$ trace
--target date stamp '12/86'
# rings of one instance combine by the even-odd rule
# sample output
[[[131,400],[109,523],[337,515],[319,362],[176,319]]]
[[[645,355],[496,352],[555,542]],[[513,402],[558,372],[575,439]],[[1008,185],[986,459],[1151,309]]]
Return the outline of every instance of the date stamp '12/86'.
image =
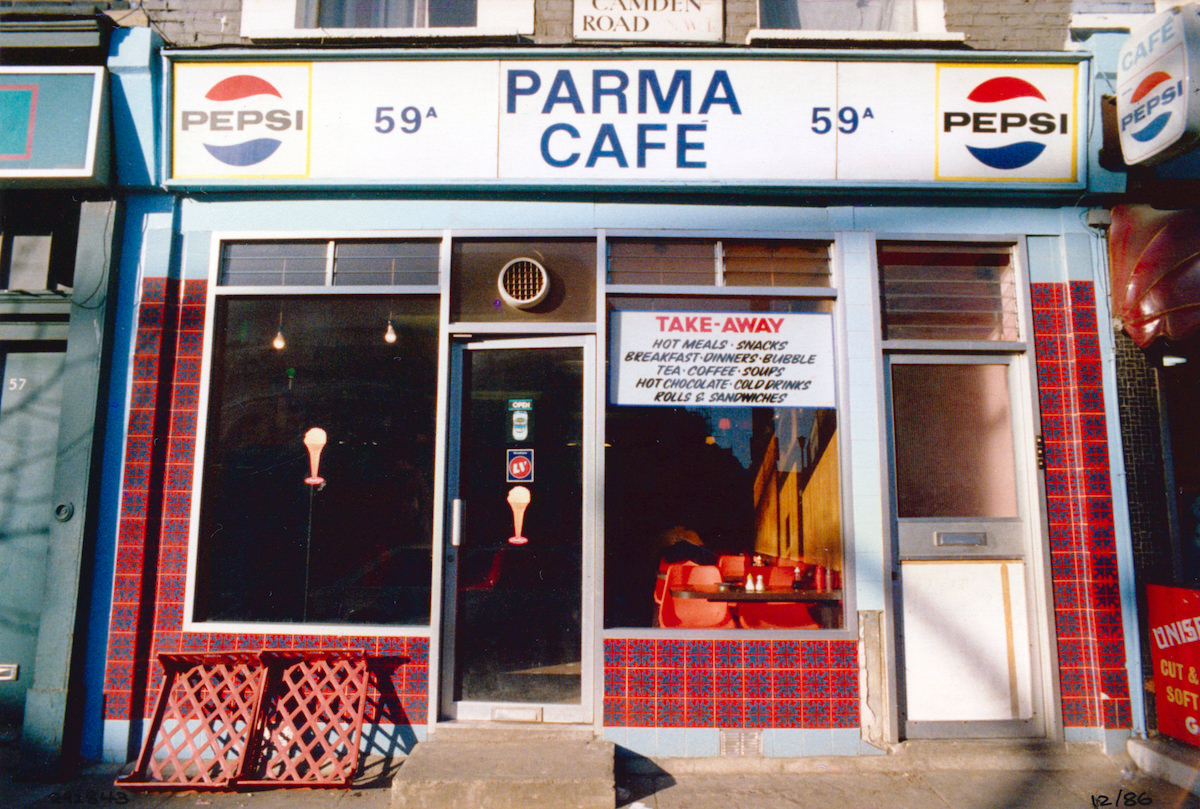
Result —
[[[1103,794],[1090,796],[1093,809],[1100,807],[1125,807],[1148,806],[1152,804],[1153,800],[1148,794],[1141,792],[1129,792],[1119,788],[1117,794],[1111,797]]]

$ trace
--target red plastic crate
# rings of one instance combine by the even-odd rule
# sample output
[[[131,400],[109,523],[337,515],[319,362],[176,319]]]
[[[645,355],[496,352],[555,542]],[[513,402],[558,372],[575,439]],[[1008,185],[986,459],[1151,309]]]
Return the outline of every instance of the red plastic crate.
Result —
[[[369,673],[365,654],[357,650],[297,650],[282,652],[265,651],[260,656],[268,671],[266,692],[261,704],[246,765],[236,781],[238,787],[319,786],[349,786],[357,769]]]
[[[161,654],[157,657],[165,672],[165,679],[157,700],[149,734],[143,746],[134,773],[116,780],[119,785],[147,789],[226,789],[240,771],[251,737],[263,692],[265,669],[257,654],[235,653]]]

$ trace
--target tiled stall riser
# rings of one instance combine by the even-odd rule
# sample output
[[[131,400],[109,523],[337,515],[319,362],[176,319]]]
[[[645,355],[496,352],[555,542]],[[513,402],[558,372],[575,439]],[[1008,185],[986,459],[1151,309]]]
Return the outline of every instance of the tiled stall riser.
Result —
[[[1065,727],[1127,729],[1131,723],[1109,468],[1109,453],[1094,286],[1088,282],[1032,284],[1032,292],[1039,395],[1045,451],[1045,475],[1053,596],[1063,720]]]
[[[120,721],[149,715],[162,680],[162,670],[153,662],[161,652],[336,648],[362,649],[373,658],[374,673],[365,722],[383,725],[423,725],[427,717],[429,645],[424,637],[365,637],[183,632],[185,579],[196,440],[207,282],[150,278],[144,282],[138,314],[122,502],[104,692],[104,719]]]
[[[855,641],[608,639],[604,646],[604,725],[614,727],[711,728],[776,728],[799,729],[853,728],[859,727],[858,664]]]

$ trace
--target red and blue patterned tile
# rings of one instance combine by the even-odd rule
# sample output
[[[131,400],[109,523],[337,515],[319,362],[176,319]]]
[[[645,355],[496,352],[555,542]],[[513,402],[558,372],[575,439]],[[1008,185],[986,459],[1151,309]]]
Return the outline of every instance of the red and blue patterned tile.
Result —
[[[715,700],[709,696],[699,698],[690,698],[685,701],[684,708],[684,726],[692,728],[707,728],[716,726],[715,709]]]
[[[715,722],[718,727],[727,728],[745,727],[745,701],[741,699],[726,699],[718,696],[715,701]]]

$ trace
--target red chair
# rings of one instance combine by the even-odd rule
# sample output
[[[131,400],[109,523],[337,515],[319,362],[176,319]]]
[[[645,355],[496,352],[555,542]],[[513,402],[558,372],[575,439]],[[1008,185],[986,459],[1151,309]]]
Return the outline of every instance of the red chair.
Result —
[[[742,555],[721,555],[718,559],[718,567],[722,576],[725,581],[740,581],[744,579],[747,573],[746,557]]]
[[[810,604],[795,602],[746,602],[739,605],[737,613],[739,626],[748,629],[819,629],[820,625],[811,614]],[[768,571],[764,584],[769,588],[791,587],[795,570],[790,567],[772,567]]]
[[[705,565],[672,565],[668,570],[664,595],[660,606],[659,623],[662,627],[701,628],[734,628],[736,624],[728,602],[712,601],[702,598],[682,598],[671,595],[671,588],[692,584],[717,584],[722,581],[721,573],[717,566]]]
[[[667,574],[672,565],[666,562],[660,562],[659,569],[656,579],[654,594],[654,601],[656,605],[661,605],[667,584]],[[695,562],[686,561],[678,563],[674,566],[692,567],[697,566]]]

